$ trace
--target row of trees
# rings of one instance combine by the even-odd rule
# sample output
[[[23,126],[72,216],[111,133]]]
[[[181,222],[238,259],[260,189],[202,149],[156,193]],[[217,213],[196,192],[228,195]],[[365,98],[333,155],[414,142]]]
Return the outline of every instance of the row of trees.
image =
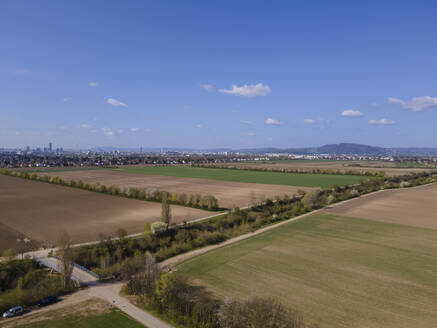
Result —
[[[118,196],[156,202],[161,202],[163,197],[167,197],[168,203],[213,211],[220,210],[218,201],[214,196],[208,195],[177,193],[171,193],[153,188],[149,189],[127,188],[121,188],[115,185],[109,186],[103,185],[98,183],[94,184],[89,184],[80,180],[78,181],[66,181],[58,177],[52,177],[45,175],[40,176],[34,172],[30,173],[23,171],[15,171],[4,169],[0,171],[1,175],[2,174],[38,181],[66,186],[78,188],[101,193]]]
[[[127,293],[137,296],[138,301],[148,308],[156,311],[168,319],[180,325],[198,328],[264,328],[268,327],[289,328],[300,328],[305,326],[301,317],[296,311],[287,309],[275,299],[254,296],[244,300],[228,298],[223,301],[216,298],[208,291],[204,287],[191,284],[185,277],[179,274],[162,273],[150,252],[145,254],[137,256],[135,260],[130,261],[128,268],[123,270],[123,277],[127,283],[125,289]]]
[[[257,167],[253,166],[233,165],[226,165],[204,164],[193,164],[192,167],[211,168],[215,168],[237,170],[259,171],[264,172],[296,173],[303,174],[317,174],[340,175],[355,175],[364,176],[381,177],[385,177],[386,173],[383,171],[362,170],[340,169],[342,170],[334,169],[323,169],[317,168],[313,169],[293,168],[287,168]]]

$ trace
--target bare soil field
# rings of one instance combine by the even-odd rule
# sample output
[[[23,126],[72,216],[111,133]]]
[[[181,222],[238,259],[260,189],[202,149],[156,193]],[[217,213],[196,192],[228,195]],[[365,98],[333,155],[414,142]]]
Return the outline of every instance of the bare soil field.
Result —
[[[437,229],[437,184],[428,185],[412,188],[387,190],[364,197],[357,198],[353,201],[342,204],[326,210],[329,213],[333,213],[351,217],[361,218],[420,227]]]
[[[316,161],[312,162],[308,161],[303,162],[298,160],[295,161],[291,160],[286,163],[282,161],[277,163],[271,162],[273,163],[242,163],[222,164],[225,165],[235,165],[247,168],[266,168],[278,170],[283,169],[291,169],[312,170],[316,169],[349,170],[354,171],[358,173],[362,171],[376,171],[378,172],[383,171],[389,176],[397,176],[419,172],[427,171],[430,169],[422,168],[395,168],[395,163],[391,162],[377,161]]]
[[[230,208],[236,206],[244,207],[250,205],[254,196],[256,200],[260,200],[264,197],[273,198],[278,195],[282,196],[286,194],[290,196],[297,194],[297,190],[301,189],[307,191],[313,188],[264,184],[232,182],[193,178],[186,178],[166,176],[140,174],[116,171],[112,170],[83,170],[85,171],[45,172],[45,175],[54,176],[58,176],[66,181],[75,180],[81,180],[87,183],[99,183],[107,186],[116,185],[122,188],[157,189],[167,191],[173,193],[199,194],[204,195],[211,194],[215,196],[218,200],[220,207]]]
[[[161,205],[157,203],[136,200],[96,193],[88,191],[18,178],[0,175],[0,252],[11,247],[11,242],[15,239],[17,233],[23,234],[36,241],[45,242],[51,242],[55,241],[60,231],[67,230],[75,243],[97,240],[100,233],[107,235],[112,234],[119,228],[124,228],[129,233],[137,233],[143,231],[145,223],[157,221],[160,217]],[[214,213],[206,211],[179,206],[172,206],[173,222],[179,223],[188,220],[209,216]]]

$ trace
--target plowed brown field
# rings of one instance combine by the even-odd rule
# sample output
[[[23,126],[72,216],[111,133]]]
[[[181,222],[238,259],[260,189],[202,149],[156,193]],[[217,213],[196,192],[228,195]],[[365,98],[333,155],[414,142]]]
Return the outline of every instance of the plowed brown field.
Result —
[[[328,169],[349,171],[350,170],[358,173],[364,171],[386,172],[387,176],[398,176],[413,173],[421,172],[431,170],[426,168],[395,168],[393,162],[371,161],[308,161],[303,162],[298,160],[295,161],[291,160],[286,163],[242,163],[222,164],[225,165],[235,165],[247,168],[265,168],[277,170],[283,169],[310,170],[319,169],[324,170]]]
[[[187,178],[153,175],[138,174],[108,170],[77,170],[75,171],[53,172],[44,172],[45,175],[54,176],[58,176],[67,181],[74,180],[76,181],[81,180],[87,183],[99,183],[107,186],[116,185],[122,188],[156,189],[163,190],[173,193],[175,192],[180,193],[193,194],[197,193],[203,195],[212,194],[218,199],[220,207],[230,208],[236,206],[244,207],[250,205],[253,197],[259,200],[264,196],[270,198],[287,194],[290,196],[297,193],[297,189],[310,190],[313,188],[276,185],[234,182],[221,181],[195,178]]]
[[[53,243],[60,231],[65,230],[70,234],[74,243],[84,242],[97,240],[99,234],[109,235],[114,233],[118,228],[124,228],[130,233],[137,233],[143,231],[145,223],[159,220],[161,208],[159,203],[148,202],[101,194],[93,192],[12,177],[0,175],[0,252],[8,248],[17,246],[14,241],[19,236],[25,235],[33,240],[42,242]],[[173,222],[179,222],[208,216],[215,213],[179,206],[172,206]]]
[[[413,188],[387,190],[369,195],[365,197],[361,197],[349,202],[339,205],[327,210],[326,212],[340,214],[346,216],[369,219],[393,223],[437,229],[437,183]]]

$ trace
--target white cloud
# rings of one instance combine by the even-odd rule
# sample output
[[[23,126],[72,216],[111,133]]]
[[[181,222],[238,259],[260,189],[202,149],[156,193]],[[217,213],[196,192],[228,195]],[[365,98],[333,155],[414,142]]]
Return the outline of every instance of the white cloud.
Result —
[[[375,108],[379,107],[379,104],[375,103],[371,103],[370,106]]]
[[[347,117],[360,117],[364,115],[361,111],[357,110],[344,110],[341,115]]]
[[[227,94],[242,96],[249,97],[253,97],[266,96],[271,92],[271,88],[268,86],[261,83],[257,83],[259,84],[249,85],[245,85],[241,86],[233,85],[231,90],[224,89],[220,89],[219,92]]]
[[[378,120],[369,120],[368,123],[372,125],[394,125],[396,122],[392,120],[388,119],[382,119]]]
[[[99,85],[99,83],[98,82],[94,82],[92,81],[87,84],[91,87],[98,87]]]
[[[415,112],[423,111],[434,107],[437,107],[437,97],[423,96],[419,97],[412,98],[410,101],[404,101],[400,99],[396,98],[389,97],[388,99],[388,103],[398,105],[405,109]]]
[[[131,128],[130,131],[135,133],[136,132],[140,129],[136,128]]]
[[[72,101],[72,97],[66,97],[62,99],[64,100],[62,101],[67,102],[71,102]]]
[[[196,124],[196,128],[201,128],[204,126],[201,124]]]
[[[205,91],[210,92],[214,91],[215,88],[213,88],[215,87],[209,84],[200,84],[200,85]]]
[[[256,133],[251,132],[246,135],[250,136],[256,136]]]
[[[85,129],[87,129],[91,128],[91,126],[87,124],[82,124],[78,127]]]
[[[105,127],[103,129],[102,127],[103,134],[107,136],[113,136],[115,133],[111,128]]]
[[[240,123],[248,125],[252,124],[252,122],[247,120],[240,120]]]
[[[316,122],[316,121],[312,119],[304,119],[304,123],[311,124],[317,123]]]
[[[268,125],[281,125],[282,123],[277,120],[271,118],[267,118],[265,122]]]
[[[113,98],[108,98],[107,101],[107,103],[112,105],[115,106],[128,107],[128,105],[124,103]]]

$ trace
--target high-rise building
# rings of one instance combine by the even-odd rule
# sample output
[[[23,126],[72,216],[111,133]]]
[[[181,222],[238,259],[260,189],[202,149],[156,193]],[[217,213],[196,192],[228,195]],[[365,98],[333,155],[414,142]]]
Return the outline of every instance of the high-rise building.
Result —
[[[50,141],[49,146],[49,152],[52,152],[52,144]]]

